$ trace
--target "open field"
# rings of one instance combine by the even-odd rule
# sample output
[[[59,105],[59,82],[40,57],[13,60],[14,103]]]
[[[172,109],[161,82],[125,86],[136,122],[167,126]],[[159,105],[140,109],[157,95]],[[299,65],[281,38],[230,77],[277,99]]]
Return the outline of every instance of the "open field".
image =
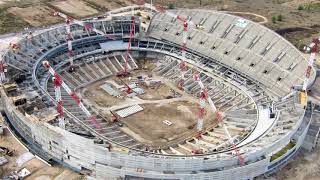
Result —
[[[51,9],[47,6],[40,5],[38,6],[32,6],[24,8],[16,7],[12,7],[8,9],[8,13],[9,12],[20,18],[24,19],[27,23],[34,27],[40,27],[40,26],[52,24],[60,21],[62,20],[58,17],[53,16],[53,10]],[[45,18],[45,22],[44,20]]]
[[[125,0],[119,0],[115,1],[109,0],[85,0],[89,3],[99,8],[102,8],[104,10],[108,10],[106,11],[111,10],[117,8],[124,7],[122,6],[130,5],[130,2],[129,2]]]
[[[99,12],[95,9],[89,6],[86,2],[77,0],[67,0],[65,1],[57,0],[49,3],[51,4],[51,5],[60,10],[63,12],[65,12],[72,15],[76,17],[82,17],[91,16],[98,13]]]

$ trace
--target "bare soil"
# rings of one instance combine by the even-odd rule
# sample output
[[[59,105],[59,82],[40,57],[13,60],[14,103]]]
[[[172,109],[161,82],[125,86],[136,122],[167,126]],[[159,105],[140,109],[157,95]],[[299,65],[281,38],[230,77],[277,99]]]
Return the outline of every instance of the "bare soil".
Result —
[[[99,87],[104,84],[105,84],[105,81],[110,78],[108,78],[96,82],[86,87],[83,92],[84,92],[84,96],[91,101],[93,101],[97,106],[102,107],[108,107],[112,106],[117,105],[123,102],[125,100],[117,98],[110,95],[101,88]],[[125,93],[122,94],[125,95]]]
[[[318,180],[320,176],[320,155],[319,157],[320,152],[320,148],[318,145],[318,148],[313,152],[312,153],[308,152],[300,152],[296,157],[292,159],[290,163],[278,172],[271,177],[271,179],[273,178],[277,180]]]
[[[39,5],[34,5],[36,6],[25,7],[27,8],[13,7],[9,8],[8,11],[9,12],[21,18],[32,26],[36,27],[40,27],[40,26],[52,24],[60,21],[62,20],[58,17],[53,16],[53,10],[47,6]],[[44,20],[45,18],[45,22]]]
[[[125,6],[129,5],[131,4],[127,1],[123,0],[117,0],[119,1],[115,0],[86,0],[87,2],[96,6],[97,7],[103,8],[105,10],[111,10]]]
[[[197,115],[199,105],[194,102],[175,102],[167,104],[147,105],[141,105],[144,109],[143,111],[130,116],[123,119],[122,120],[130,130],[136,134],[132,137],[138,136],[142,142],[151,146],[162,146],[170,144],[177,143],[191,137],[196,133]],[[214,123],[213,114],[208,112],[205,119],[206,125]],[[170,127],[161,121],[167,120],[173,123]]]
[[[56,8],[61,10],[62,11],[72,15],[76,17],[84,17],[91,16],[98,13],[99,12],[84,1],[78,0],[68,0],[60,1],[62,0],[57,0],[49,3]]]
[[[195,136],[198,116],[199,103],[198,99],[186,93],[181,91],[171,82],[155,75],[151,71],[154,67],[153,62],[148,60],[143,64],[150,68],[131,71],[131,79],[141,75],[152,75],[153,79],[161,80],[163,84],[155,89],[149,87],[138,85],[146,91],[146,93],[138,96],[134,99],[128,98],[120,99],[116,97],[112,97],[99,87],[107,81],[109,82],[113,81],[120,85],[124,85],[123,81],[128,84],[130,79],[126,78],[120,79],[114,76],[99,81],[83,89],[82,91],[86,99],[93,104],[105,114],[107,109],[118,110],[137,103],[145,109],[143,111],[121,119],[121,121],[126,125],[120,129],[142,143],[154,148],[167,146],[171,144],[175,144],[182,141]],[[204,127],[213,127],[217,124],[214,122],[214,115],[211,111],[208,104]],[[168,99],[166,98],[173,95],[170,89],[172,89],[181,94],[181,96]],[[173,123],[170,127],[163,123],[164,120],[168,120]],[[122,96],[126,96],[126,92],[123,92]],[[107,117],[107,114],[102,115]]]

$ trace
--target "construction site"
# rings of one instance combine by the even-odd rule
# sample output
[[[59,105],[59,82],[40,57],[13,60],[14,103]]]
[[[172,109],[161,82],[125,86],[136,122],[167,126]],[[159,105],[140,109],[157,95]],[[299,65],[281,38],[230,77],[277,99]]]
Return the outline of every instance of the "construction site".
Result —
[[[205,8],[210,2],[200,0],[201,9],[192,9],[189,1],[181,8],[175,8],[177,1],[160,2],[156,1],[111,1],[96,0],[82,1],[66,0],[62,1],[44,1],[34,2],[35,8],[28,2],[23,2],[20,6],[10,1],[0,1],[4,9],[34,28],[24,27],[23,31],[1,36],[0,83],[1,106],[0,137],[0,178],[8,179],[152,179],[248,179],[283,178],[293,166],[291,162],[302,157],[311,158],[301,154],[317,151],[320,124],[318,118],[320,111],[317,72],[317,55],[320,43],[319,33],[296,43],[296,37],[288,40],[278,34],[293,32],[279,28],[278,33],[267,28],[278,28],[279,24],[270,24],[267,17],[255,13],[224,10],[234,5],[220,7],[222,11]],[[305,4],[302,8],[316,8]],[[285,2],[285,7],[291,7],[290,2]],[[302,179],[313,175],[297,176]],[[45,23],[40,20],[47,16]],[[276,16],[278,23],[283,20]]]

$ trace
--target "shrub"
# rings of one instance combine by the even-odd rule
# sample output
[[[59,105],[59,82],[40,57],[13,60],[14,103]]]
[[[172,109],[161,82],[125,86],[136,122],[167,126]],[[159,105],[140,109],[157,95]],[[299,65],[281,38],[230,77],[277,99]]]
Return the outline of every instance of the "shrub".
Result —
[[[283,16],[281,14],[277,16],[277,21],[282,21],[283,20]]]
[[[136,16],[141,16],[141,12],[140,14],[139,10],[136,14]]]
[[[298,8],[298,10],[304,10],[304,6],[303,5],[299,5]]]
[[[272,16],[272,22],[275,23],[276,23],[277,17],[276,16]]]
[[[175,7],[176,6],[172,3],[169,3],[168,6],[169,9],[174,9]]]

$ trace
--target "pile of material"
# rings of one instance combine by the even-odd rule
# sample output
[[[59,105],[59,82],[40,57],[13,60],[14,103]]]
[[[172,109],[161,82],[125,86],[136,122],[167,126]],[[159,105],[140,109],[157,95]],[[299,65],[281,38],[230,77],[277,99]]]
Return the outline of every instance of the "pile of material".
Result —
[[[4,165],[4,164],[8,163],[8,160],[4,157],[0,157],[0,166]]]
[[[3,180],[18,180],[23,179],[30,175],[31,173],[28,169],[24,168],[18,171],[11,172],[8,176],[4,177]]]
[[[8,148],[0,146],[0,155],[4,156],[5,155],[9,156],[13,156],[15,152],[15,150],[11,150]]]

